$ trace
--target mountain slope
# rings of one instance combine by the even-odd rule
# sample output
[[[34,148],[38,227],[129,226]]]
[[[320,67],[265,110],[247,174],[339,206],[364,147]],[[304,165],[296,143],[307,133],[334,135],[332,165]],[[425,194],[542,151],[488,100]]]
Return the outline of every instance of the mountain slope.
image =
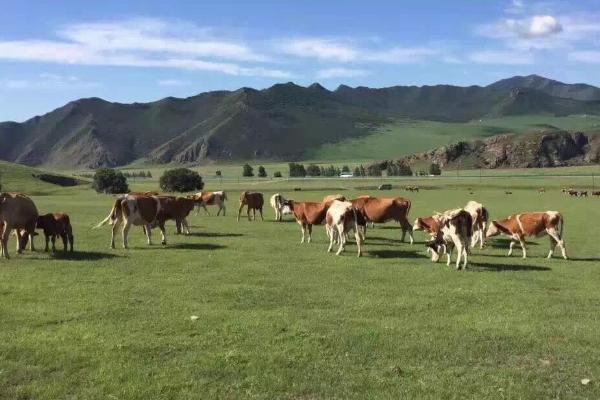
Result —
[[[21,123],[8,122],[0,123],[0,158],[25,164],[91,167],[124,165],[140,158],[160,163],[229,159],[301,159],[309,149],[371,134],[381,125],[399,118],[460,122],[483,118],[535,114],[561,115],[580,114],[600,114],[600,101],[595,96],[600,89],[585,85],[568,85],[538,77],[516,77],[484,87],[477,86],[459,87],[451,85],[394,87],[380,89],[340,87],[331,92],[318,84],[302,87],[292,83],[278,84],[263,90],[244,88],[234,91],[214,91],[183,99],[167,98],[151,103],[120,104],[93,98],[77,100],[46,114]]]

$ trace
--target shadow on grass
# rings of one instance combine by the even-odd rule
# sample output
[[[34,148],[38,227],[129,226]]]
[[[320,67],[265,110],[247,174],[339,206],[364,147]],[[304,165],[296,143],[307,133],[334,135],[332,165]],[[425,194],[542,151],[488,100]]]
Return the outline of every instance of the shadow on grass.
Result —
[[[589,257],[587,258],[570,258],[567,260],[564,261],[586,262],[600,262],[600,258]],[[557,258],[556,256],[553,258]]]
[[[394,250],[370,250],[365,253],[367,253],[375,258],[422,258],[424,257],[422,253],[417,251],[396,249]]]
[[[509,239],[497,239],[493,240],[489,240],[487,241],[485,246],[487,247],[498,248],[505,248],[508,250],[511,240]],[[527,247],[532,246],[538,246],[539,244],[540,243],[526,241],[526,245]],[[514,245],[515,250],[520,250],[520,245],[518,242]]]
[[[77,250],[73,252],[68,252],[58,251],[51,254],[52,259],[63,260],[86,261],[93,261],[123,257],[120,255],[110,253],[91,251],[77,251]]]
[[[470,262],[466,268],[477,271],[494,271],[498,272],[507,271],[549,271],[552,269],[544,266],[528,265],[521,265],[498,263],[490,263],[474,262]]]
[[[214,250],[226,248],[226,246],[216,244],[204,243],[177,243],[179,244],[167,245],[166,248],[178,249],[191,250]]]
[[[184,235],[186,236],[201,237],[205,238],[206,237],[210,238],[215,237],[240,237],[245,235],[238,233],[226,233],[206,232],[193,232],[188,235]]]

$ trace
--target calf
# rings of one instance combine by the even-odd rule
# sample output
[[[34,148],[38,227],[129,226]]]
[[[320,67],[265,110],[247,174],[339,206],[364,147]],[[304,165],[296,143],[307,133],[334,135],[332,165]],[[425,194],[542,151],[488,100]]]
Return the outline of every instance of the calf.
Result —
[[[363,215],[367,221],[382,223],[393,220],[400,224],[402,231],[401,242],[405,240],[406,233],[408,233],[411,245],[414,241],[412,234],[412,227],[407,219],[411,206],[410,200],[402,198],[385,198],[363,197],[351,200],[351,202]]]
[[[226,209],[225,202],[227,199],[226,193],[223,191],[218,191],[214,192],[200,192],[193,195],[190,197],[197,201],[196,215],[198,213],[201,206],[207,215],[211,215],[210,214],[206,206],[209,205],[215,205],[218,207],[217,216],[219,216],[222,210],[224,217],[226,214]]]
[[[327,211],[331,203],[305,202],[298,202],[290,200],[291,209],[297,223],[301,226],[302,234],[301,243],[305,242],[306,233],[308,234],[307,243],[311,243],[312,226],[315,225],[321,224],[325,219]]]
[[[560,248],[564,259],[568,259],[562,235],[564,220],[560,213],[556,211],[546,211],[544,212],[530,212],[514,214],[505,219],[492,221],[487,230],[486,237],[490,237],[502,234],[506,235],[511,238],[508,255],[512,255],[514,244],[518,241],[522,247],[523,258],[526,258],[526,247],[524,239],[529,236],[540,236],[548,233],[550,240],[550,249],[547,258],[551,258],[557,244]]]
[[[346,236],[354,230],[358,251],[357,257],[362,256],[362,244],[364,240],[364,231],[366,228],[366,221],[360,212],[350,202],[334,200],[327,210],[326,215],[326,232],[330,242],[328,253],[332,250],[334,242],[339,242],[339,247],[336,254],[339,256],[344,249],[346,242]]]
[[[49,240],[51,240],[52,246],[52,251],[55,252],[56,250],[55,244],[57,235],[61,237],[63,244],[63,251],[67,251],[67,245],[69,245],[69,250],[73,253],[74,238],[69,216],[64,213],[50,213],[38,216],[37,221],[36,228],[43,230],[45,238],[45,251],[49,252]]]
[[[270,198],[270,206],[274,209],[276,221],[283,221],[283,215],[289,214],[293,213],[292,212],[289,201],[284,198],[281,194],[277,193]]]
[[[455,246],[457,250],[456,269],[461,269],[460,262],[462,258],[463,263],[461,268],[465,270],[468,260],[467,259],[472,236],[472,230],[473,224],[471,215],[466,211],[462,209],[454,209],[435,216],[439,223],[441,228],[437,236],[431,241],[427,243],[428,250],[432,252],[432,261],[438,262],[442,248],[447,255],[447,265],[450,265],[452,251]]]
[[[479,248],[482,249],[484,244],[485,234],[485,229],[489,218],[489,214],[486,208],[482,204],[475,201],[469,201],[463,209],[468,212],[471,216],[473,225],[472,230],[473,233],[471,247],[475,246],[479,241]]]
[[[245,191],[241,193],[240,200],[240,204],[237,219],[239,223],[241,213],[244,206],[247,206],[247,217],[250,222],[250,210],[254,211],[253,212],[253,220],[256,220],[256,210],[258,210],[260,214],[262,220],[264,221],[262,210],[263,208],[264,202],[263,193]]]

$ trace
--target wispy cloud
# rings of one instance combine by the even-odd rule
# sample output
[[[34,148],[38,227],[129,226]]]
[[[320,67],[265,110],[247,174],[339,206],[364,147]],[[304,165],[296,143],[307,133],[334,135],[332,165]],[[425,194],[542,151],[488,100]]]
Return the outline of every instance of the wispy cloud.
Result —
[[[469,59],[475,63],[484,64],[513,65],[524,65],[533,64],[535,60],[531,53],[524,53],[500,50],[496,51],[487,50],[485,51],[481,51],[470,54]]]
[[[369,75],[369,71],[364,70],[360,69],[352,69],[335,67],[333,68],[328,68],[317,71],[317,78],[320,79],[345,78],[349,78],[360,77],[364,76]]]
[[[96,82],[83,80],[75,76],[67,75],[62,75],[50,73],[42,73],[33,77],[23,78],[17,78],[0,80],[0,88],[12,90],[25,89],[86,89],[100,86],[100,83]]]

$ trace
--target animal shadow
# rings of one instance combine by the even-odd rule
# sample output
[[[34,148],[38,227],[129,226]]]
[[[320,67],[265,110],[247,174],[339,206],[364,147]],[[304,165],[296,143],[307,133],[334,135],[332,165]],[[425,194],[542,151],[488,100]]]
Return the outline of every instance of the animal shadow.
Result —
[[[501,263],[469,262],[467,269],[471,269],[477,271],[493,271],[497,272],[508,271],[549,271],[552,269],[544,266],[528,265],[520,265]]]
[[[77,251],[71,252],[58,251],[54,253],[51,253],[51,258],[59,260],[87,261],[95,261],[99,260],[116,258],[122,256],[114,254],[102,252],[92,251]]]
[[[504,248],[508,250],[511,240],[502,238],[500,239],[490,240],[486,242],[486,246],[488,246],[494,248]],[[526,241],[526,245],[527,247],[534,246],[538,246],[539,244],[540,243]],[[515,251],[520,250],[520,246],[518,242],[517,242],[514,247],[515,247]]]
[[[240,237],[245,235],[238,233],[225,233],[205,232],[194,232],[185,236],[190,236],[206,238],[223,237]]]
[[[375,258],[382,258],[386,259],[391,258],[421,258],[424,256],[417,251],[411,250],[408,251],[399,249],[392,250],[371,250],[367,253]]]
[[[216,244],[206,243],[177,243],[179,244],[168,245],[167,247],[174,249],[193,250],[213,250],[222,249],[226,247],[226,246]]]

